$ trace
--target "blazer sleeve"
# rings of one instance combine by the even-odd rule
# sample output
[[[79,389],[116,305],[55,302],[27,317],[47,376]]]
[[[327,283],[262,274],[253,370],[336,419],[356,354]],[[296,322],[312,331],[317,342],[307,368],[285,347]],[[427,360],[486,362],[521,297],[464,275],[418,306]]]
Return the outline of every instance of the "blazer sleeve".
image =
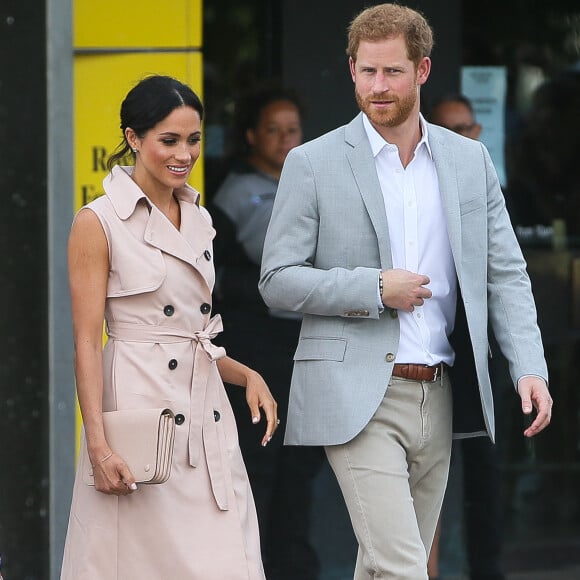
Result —
[[[330,204],[323,204],[317,181],[323,175],[324,180],[335,179],[337,184],[333,195],[340,196],[340,176],[330,176],[324,173],[324,157],[301,146],[292,150],[286,159],[279,184],[265,241],[259,287],[266,304],[273,308],[325,316],[335,316],[379,318],[379,308],[377,295],[379,268],[363,267],[344,268],[336,260],[332,266],[327,266],[331,260],[324,260],[328,248],[318,246],[321,223],[332,221],[331,229],[335,228],[346,236],[353,236],[352,243],[356,243],[356,232],[349,232],[347,223],[337,223],[338,215],[333,216],[325,208]],[[336,239],[337,235],[333,233],[337,246],[345,243],[344,239]],[[332,237],[326,236],[325,246]],[[341,202],[335,199],[334,205]]]
[[[489,318],[497,341],[509,364],[512,379],[516,385],[518,379],[525,374],[537,375],[548,381],[547,365],[545,361],[541,336],[537,321],[537,313],[525,261],[511,223],[497,176],[487,149],[481,144],[485,165],[488,194],[487,198],[488,230],[488,265],[487,282]]]

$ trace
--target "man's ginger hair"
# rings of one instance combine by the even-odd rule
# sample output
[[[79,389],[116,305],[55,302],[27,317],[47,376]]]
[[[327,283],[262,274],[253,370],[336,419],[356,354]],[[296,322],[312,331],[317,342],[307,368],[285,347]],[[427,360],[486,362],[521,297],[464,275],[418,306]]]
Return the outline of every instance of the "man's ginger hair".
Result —
[[[355,17],[348,28],[348,43],[347,54],[356,62],[358,49],[361,41],[375,42],[396,37],[402,35],[406,42],[408,58],[417,66],[424,57],[429,57],[434,43],[432,30],[425,18],[421,13],[410,8],[394,4],[387,3],[371,7],[364,10]]]

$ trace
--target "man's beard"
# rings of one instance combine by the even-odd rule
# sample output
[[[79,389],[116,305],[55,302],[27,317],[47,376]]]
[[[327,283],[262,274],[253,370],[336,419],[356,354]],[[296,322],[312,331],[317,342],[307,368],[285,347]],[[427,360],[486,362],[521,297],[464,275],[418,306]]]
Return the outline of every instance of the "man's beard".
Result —
[[[359,107],[367,116],[374,125],[381,127],[391,128],[399,126],[408,119],[417,101],[417,93],[416,88],[402,98],[384,93],[363,98],[355,87],[355,96]],[[380,101],[382,100],[388,100],[392,103],[388,110],[381,110],[372,106],[371,101]]]

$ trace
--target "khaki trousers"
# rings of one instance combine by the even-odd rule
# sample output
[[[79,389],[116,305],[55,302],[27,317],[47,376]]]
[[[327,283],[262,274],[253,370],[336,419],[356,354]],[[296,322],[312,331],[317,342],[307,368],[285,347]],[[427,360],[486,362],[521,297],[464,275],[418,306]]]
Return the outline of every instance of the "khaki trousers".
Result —
[[[449,378],[446,372],[443,378],[432,383],[392,378],[383,401],[369,423],[357,437],[345,444],[325,447],[327,457],[341,488],[359,546],[354,580],[428,580],[426,564],[433,539],[447,482],[451,449],[452,427],[452,404]]]

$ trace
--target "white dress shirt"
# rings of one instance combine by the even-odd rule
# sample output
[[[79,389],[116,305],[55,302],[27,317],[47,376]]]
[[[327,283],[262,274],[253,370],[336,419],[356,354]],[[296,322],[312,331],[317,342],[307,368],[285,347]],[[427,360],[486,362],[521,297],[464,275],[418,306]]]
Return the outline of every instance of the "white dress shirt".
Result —
[[[443,362],[452,365],[454,361],[454,353],[448,339],[454,325],[457,294],[457,280],[438,183],[438,179],[429,144],[427,126],[424,118],[420,116],[422,137],[415,149],[413,158],[406,168],[402,166],[397,145],[388,143],[374,128],[364,114],[363,122],[374,156],[378,176],[384,199],[389,231],[393,268],[406,270],[428,276],[431,280],[427,286],[433,294],[430,299],[426,299],[423,306],[416,306],[412,312],[399,311],[400,339],[396,362],[434,365]]]

